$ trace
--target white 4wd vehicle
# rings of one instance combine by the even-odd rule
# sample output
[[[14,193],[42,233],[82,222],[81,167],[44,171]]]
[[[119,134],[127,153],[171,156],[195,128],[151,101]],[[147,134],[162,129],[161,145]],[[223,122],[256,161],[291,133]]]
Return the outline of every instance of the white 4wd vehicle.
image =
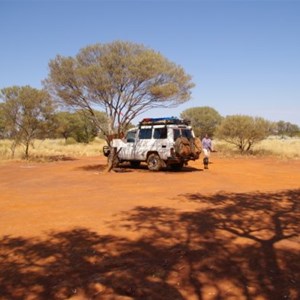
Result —
[[[146,162],[150,171],[159,171],[161,168],[169,166],[173,169],[180,169],[187,164],[189,160],[194,160],[198,159],[201,152],[201,143],[199,139],[195,137],[192,129],[188,122],[177,118],[172,117],[170,118],[155,118],[143,119],[136,128],[130,129],[124,139],[114,139],[111,146],[115,148],[117,154],[118,162],[129,162],[132,166],[137,167],[142,162]],[[108,151],[103,152],[108,156]]]

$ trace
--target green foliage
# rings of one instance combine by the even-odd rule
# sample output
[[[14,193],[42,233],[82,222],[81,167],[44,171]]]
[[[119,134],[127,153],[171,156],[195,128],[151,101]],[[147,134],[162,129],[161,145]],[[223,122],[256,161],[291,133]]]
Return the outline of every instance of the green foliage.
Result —
[[[222,119],[221,115],[213,108],[206,106],[204,107],[198,107],[190,108],[182,112],[180,116],[181,118],[190,120],[194,130],[196,136],[203,138],[207,133],[209,136],[213,136],[217,126],[221,123]]]
[[[1,90],[0,98],[1,98],[3,102],[1,106],[2,123],[4,126],[7,137],[11,138],[15,141],[12,146],[12,155],[14,155],[15,147],[20,144],[25,145],[25,151],[24,156],[28,159],[29,153],[29,149],[33,139],[42,135],[49,130],[50,126],[52,123],[53,110],[54,110],[53,104],[49,95],[45,90],[38,90],[28,86],[21,87],[13,86]]]
[[[190,90],[194,85],[191,81],[191,77],[185,73],[182,68],[169,61],[160,54],[142,45],[128,42],[117,41],[106,44],[97,44],[81,49],[77,56],[73,57],[58,56],[49,63],[50,72],[45,84],[54,97],[68,106],[82,109],[88,112],[97,126],[106,137],[113,133],[119,133],[126,130],[135,117],[151,108],[175,106],[190,99]],[[110,121],[108,126],[99,123],[95,115],[95,107],[102,109],[107,115]]]
[[[72,113],[63,111],[55,114],[54,121],[55,119],[55,131],[53,132],[53,136],[50,136],[50,138],[58,138],[62,137],[66,140],[70,137],[77,125],[76,123],[76,119]]]
[[[75,129],[72,135],[77,142],[82,143],[88,143],[92,141],[97,135],[97,129],[94,125],[91,119],[88,118],[86,114],[82,111],[77,111],[74,115],[76,121],[77,121]]]
[[[300,129],[298,125],[283,121],[279,121],[274,124],[274,130],[276,135],[283,136],[287,136],[291,137],[300,136]]]
[[[79,110],[72,113],[70,112],[58,112],[55,116],[56,129],[55,132],[56,133],[54,137],[58,137],[58,138],[62,137],[66,139],[66,140],[71,137],[77,142],[88,143],[92,141],[98,135],[98,131],[97,127],[93,121],[87,113],[83,110]],[[107,119],[106,115],[102,112],[95,111],[95,116],[97,120],[103,127],[107,126]]]
[[[5,137],[5,125],[4,110],[4,104],[2,103],[0,103],[0,139],[4,139]]]
[[[247,152],[252,149],[253,145],[260,141],[264,139],[270,134],[272,125],[269,121],[259,117],[253,117],[245,115],[234,115],[225,117],[217,129],[216,134],[218,138],[236,146],[240,151],[242,153]]]

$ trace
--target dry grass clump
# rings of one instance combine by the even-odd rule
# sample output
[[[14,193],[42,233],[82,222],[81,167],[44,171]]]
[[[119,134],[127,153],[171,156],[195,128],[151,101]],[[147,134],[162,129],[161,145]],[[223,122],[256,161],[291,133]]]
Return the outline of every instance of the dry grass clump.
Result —
[[[34,140],[31,148],[30,149],[30,155],[29,159],[37,161],[47,161],[60,160],[73,159],[77,157],[90,156],[96,156],[102,154],[102,148],[105,144],[105,141],[101,139],[96,139],[92,142],[88,144],[77,143],[73,141],[66,141],[63,139],[46,139],[44,140]],[[0,140],[0,159],[5,160],[11,159],[12,154],[11,149],[12,141],[6,140]],[[15,152],[14,159],[22,159],[24,154],[24,146],[18,146]]]
[[[256,144],[250,152],[244,154],[248,154],[258,156],[271,156],[278,157],[282,159],[300,159],[300,138],[288,138],[270,137]],[[227,157],[240,155],[239,149],[233,145],[223,141],[214,140],[214,145],[215,149],[223,155]]]
[[[224,141],[218,140],[213,140],[213,144],[214,150],[215,150],[221,155],[224,157],[230,157],[239,155],[240,153],[237,148],[233,145]]]
[[[11,141],[7,140],[0,140],[0,159],[7,158],[10,156],[11,156],[11,143],[12,145]]]
[[[266,155],[268,154],[277,156],[283,159],[300,159],[300,138],[287,138],[269,137],[269,138],[262,141],[255,146],[254,149],[255,154],[262,155]]]

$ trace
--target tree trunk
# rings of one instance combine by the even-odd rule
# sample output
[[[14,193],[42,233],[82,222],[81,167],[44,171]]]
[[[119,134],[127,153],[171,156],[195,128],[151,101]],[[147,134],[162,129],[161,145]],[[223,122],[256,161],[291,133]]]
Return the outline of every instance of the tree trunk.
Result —
[[[25,145],[25,159],[27,160],[29,156],[29,150],[30,140],[29,142],[27,141]]]
[[[11,152],[12,152],[11,158],[14,159],[16,147],[17,145],[16,141],[13,141],[11,148]]]
[[[118,153],[115,147],[110,147],[110,152],[108,156],[108,162],[107,166],[105,170],[106,173],[113,171],[114,168],[118,166],[119,161],[118,157]]]
[[[247,152],[251,149],[252,145],[252,143],[250,142],[248,142],[248,145],[246,150]]]

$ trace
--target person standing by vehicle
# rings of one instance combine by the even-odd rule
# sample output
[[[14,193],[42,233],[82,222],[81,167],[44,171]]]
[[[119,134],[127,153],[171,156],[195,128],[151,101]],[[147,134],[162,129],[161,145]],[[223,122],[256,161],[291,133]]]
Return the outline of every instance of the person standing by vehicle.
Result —
[[[204,169],[208,169],[208,168],[210,153],[213,150],[212,145],[212,141],[209,137],[208,134],[205,134],[205,136],[202,140],[202,147],[204,155],[203,161],[204,167]]]

